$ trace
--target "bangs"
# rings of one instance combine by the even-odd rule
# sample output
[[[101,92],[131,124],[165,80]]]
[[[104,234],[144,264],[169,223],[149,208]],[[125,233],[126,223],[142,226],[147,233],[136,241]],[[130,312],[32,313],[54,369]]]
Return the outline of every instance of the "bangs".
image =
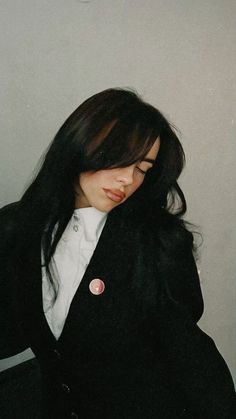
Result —
[[[116,120],[111,122],[104,127],[85,148],[85,166],[86,166],[85,170],[97,170],[109,168],[125,167],[143,159],[151,148],[157,138],[160,134],[160,130],[156,129],[152,126],[146,124],[141,121],[132,121],[132,118],[129,114],[129,118],[121,120]]]

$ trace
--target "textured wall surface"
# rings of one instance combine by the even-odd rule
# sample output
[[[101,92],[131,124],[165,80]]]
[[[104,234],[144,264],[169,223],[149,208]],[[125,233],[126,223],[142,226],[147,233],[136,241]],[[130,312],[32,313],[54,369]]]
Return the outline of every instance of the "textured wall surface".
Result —
[[[201,327],[212,336],[227,362],[236,381],[236,315],[235,311],[236,301],[236,231],[235,227],[236,181],[235,161],[236,157],[235,124],[236,80],[236,27],[235,22],[236,0],[165,0],[80,0],[17,0],[10,0],[0,3],[1,92],[0,195],[0,206],[18,199],[29,182],[40,157],[60,125],[73,109],[88,96],[107,87],[119,86],[135,88],[146,99],[162,110],[166,115],[181,131],[181,137],[187,156],[187,166],[181,179],[188,203],[188,219],[198,225],[203,234],[204,243],[201,249],[200,264],[205,305],[205,313],[200,323]],[[1,361],[1,369],[30,356],[32,352],[28,351],[11,359]]]

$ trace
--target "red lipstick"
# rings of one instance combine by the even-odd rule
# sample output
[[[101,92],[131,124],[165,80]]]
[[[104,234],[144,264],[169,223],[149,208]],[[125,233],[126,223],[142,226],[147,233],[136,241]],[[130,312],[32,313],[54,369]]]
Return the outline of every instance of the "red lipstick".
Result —
[[[112,201],[117,202],[121,202],[125,197],[125,193],[121,191],[118,189],[109,189],[103,188],[103,189],[109,199],[110,198]]]

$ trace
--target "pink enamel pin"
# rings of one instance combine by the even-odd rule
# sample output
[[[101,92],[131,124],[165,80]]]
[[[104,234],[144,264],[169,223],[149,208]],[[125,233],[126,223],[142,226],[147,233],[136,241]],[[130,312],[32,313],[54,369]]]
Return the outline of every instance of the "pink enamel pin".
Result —
[[[103,293],[105,289],[105,285],[103,281],[101,279],[97,278],[96,278],[92,280],[89,285],[90,292],[95,295],[99,295]]]

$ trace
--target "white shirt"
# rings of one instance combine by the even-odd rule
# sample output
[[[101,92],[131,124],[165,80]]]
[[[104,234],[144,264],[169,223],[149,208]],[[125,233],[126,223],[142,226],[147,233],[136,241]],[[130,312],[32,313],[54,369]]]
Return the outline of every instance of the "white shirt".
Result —
[[[94,251],[107,218],[107,213],[100,211],[93,207],[76,209],[63,234],[58,244],[50,263],[50,268],[55,284],[57,288],[55,293],[52,285],[47,276],[46,269],[42,266],[42,281],[43,307],[46,318],[52,332],[57,340],[60,336],[73,298],[88,265]]]

